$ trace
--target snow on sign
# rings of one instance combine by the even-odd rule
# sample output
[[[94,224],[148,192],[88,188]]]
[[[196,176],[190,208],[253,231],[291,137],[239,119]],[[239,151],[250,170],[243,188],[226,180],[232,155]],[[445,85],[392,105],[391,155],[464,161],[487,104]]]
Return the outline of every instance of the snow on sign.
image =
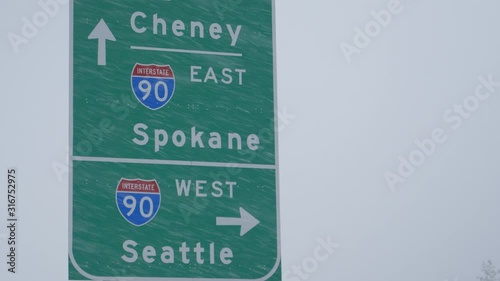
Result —
[[[118,1],[72,0],[71,144],[70,161],[69,280],[195,280],[206,281],[281,280],[276,113],[273,0],[235,1],[208,1],[204,0],[162,1],[128,0]]]

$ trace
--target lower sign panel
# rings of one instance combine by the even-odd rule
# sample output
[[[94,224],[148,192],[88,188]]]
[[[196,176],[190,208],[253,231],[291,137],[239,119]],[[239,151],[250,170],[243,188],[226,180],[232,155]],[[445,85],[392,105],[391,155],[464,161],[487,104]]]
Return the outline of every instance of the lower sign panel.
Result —
[[[276,173],[274,169],[237,169],[233,168],[104,163],[100,162],[75,162],[80,167],[74,170],[73,181],[70,247],[70,280],[107,278],[111,277],[174,280],[186,278],[219,280],[281,280],[277,216]]]

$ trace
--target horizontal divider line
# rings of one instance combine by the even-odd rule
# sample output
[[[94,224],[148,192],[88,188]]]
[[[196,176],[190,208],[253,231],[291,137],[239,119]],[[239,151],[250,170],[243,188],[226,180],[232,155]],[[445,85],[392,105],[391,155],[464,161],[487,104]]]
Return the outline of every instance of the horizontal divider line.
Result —
[[[255,169],[262,169],[275,170],[277,165],[257,164],[230,163],[216,162],[190,161],[172,160],[145,159],[120,158],[98,157],[73,156],[72,161],[91,162],[123,163],[138,164],[170,165],[187,166],[212,167],[242,168]]]
[[[134,46],[129,47],[134,50],[154,51],[169,52],[181,53],[200,54],[205,55],[224,56],[241,57],[244,55],[240,53],[222,52],[207,51],[199,50],[192,50],[182,49],[162,48],[154,47]]]

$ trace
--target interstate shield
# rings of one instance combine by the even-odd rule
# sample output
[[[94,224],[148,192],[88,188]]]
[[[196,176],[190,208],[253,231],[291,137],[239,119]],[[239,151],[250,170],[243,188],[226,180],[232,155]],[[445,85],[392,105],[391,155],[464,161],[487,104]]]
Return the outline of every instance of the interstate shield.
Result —
[[[122,178],[118,184],[116,192],[116,203],[119,211],[125,220],[136,226],[141,226],[147,224],[154,218],[158,211],[160,206],[161,200],[160,188],[156,180],[128,179]]]
[[[152,110],[157,110],[163,107],[172,99],[175,88],[175,77],[172,69],[170,65],[142,64],[136,63],[131,74],[131,84],[133,93],[140,103]]]

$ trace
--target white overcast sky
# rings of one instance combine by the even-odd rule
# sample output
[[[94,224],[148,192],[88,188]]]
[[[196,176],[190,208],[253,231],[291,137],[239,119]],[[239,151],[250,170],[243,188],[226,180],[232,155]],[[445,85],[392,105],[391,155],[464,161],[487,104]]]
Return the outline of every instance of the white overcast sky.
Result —
[[[434,1],[430,0],[402,0],[397,14],[347,61],[340,47],[342,42],[354,45],[355,27],[363,28],[373,20],[371,12],[388,8],[390,0],[276,0],[276,21],[279,107],[294,115],[280,135],[280,171],[282,266],[284,273],[311,260],[319,239],[330,238],[341,246],[307,275],[307,280],[374,281],[414,281],[475,280],[481,273],[481,262],[491,259],[500,268],[500,90],[481,100],[473,97],[481,76],[500,82],[500,2],[493,0]],[[67,280],[67,227],[68,185],[65,173],[62,182],[52,168],[53,163],[66,163],[68,140],[69,5],[64,4],[55,16],[15,53],[6,34],[10,32],[21,34],[22,17],[30,18],[41,9],[36,0],[3,0],[0,9],[0,149],[0,235],[5,233],[6,169],[15,165],[19,170],[19,274],[7,274],[5,262],[6,240],[0,242],[0,281],[60,281]],[[384,175],[388,171],[397,175],[401,156],[406,159],[419,148],[414,141],[432,137],[435,130],[445,135],[446,140],[439,144],[413,173],[391,190]],[[455,104],[462,104],[465,99],[473,110],[462,115],[453,112]],[[283,280],[297,281],[306,279],[293,273],[286,273]]]

